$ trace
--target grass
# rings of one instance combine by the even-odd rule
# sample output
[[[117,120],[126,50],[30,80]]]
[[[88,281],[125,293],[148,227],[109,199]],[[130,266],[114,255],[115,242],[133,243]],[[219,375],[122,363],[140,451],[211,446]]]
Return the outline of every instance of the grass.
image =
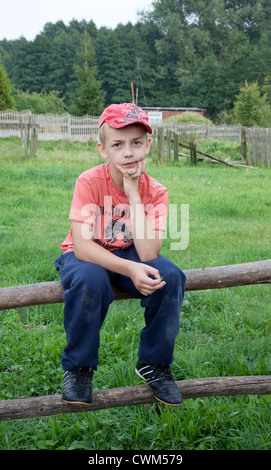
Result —
[[[0,422],[0,450],[73,450],[77,449],[94,450],[145,450],[271,450],[270,413],[271,399],[269,395],[219,397],[185,400],[181,408],[175,409],[155,404],[63,415],[27,420]],[[1,252],[0,286],[7,286],[54,280],[59,280],[52,261],[59,255],[59,245],[69,230],[68,214],[76,177],[87,168],[101,162],[97,155],[94,143],[88,145],[68,142],[38,142],[38,158],[25,159],[18,139],[0,139],[1,177],[1,218],[0,222]],[[181,163],[157,166],[148,161],[148,172],[168,187],[171,204],[190,204],[190,236],[188,248],[181,251],[172,251],[169,235],[165,239],[162,253],[184,269],[240,263],[270,258],[270,236],[271,176],[270,169],[234,169],[211,163],[201,163],[196,167]],[[262,285],[196,292],[187,292],[181,315],[181,328],[175,348],[175,360],[172,367],[176,380],[187,378],[244,375],[269,375],[271,368],[270,338],[271,334],[270,286]],[[61,393],[62,370],[60,360],[65,341],[61,304],[38,306],[0,312],[0,400]],[[140,331],[144,324],[143,313],[137,300],[113,302],[106,318],[101,334],[100,365],[94,377],[94,389],[128,386],[142,383],[134,372]],[[216,144],[220,152],[224,150]]]

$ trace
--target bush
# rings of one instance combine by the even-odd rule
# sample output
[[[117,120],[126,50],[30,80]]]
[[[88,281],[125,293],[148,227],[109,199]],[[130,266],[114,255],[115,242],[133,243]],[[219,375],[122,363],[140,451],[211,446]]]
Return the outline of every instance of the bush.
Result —
[[[177,121],[178,124],[184,124],[192,122],[207,122],[211,123],[213,122],[200,114],[196,112],[188,111],[186,111],[178,115],[167,118],[166,121]]]
[[[255,125],[263,127],[269,127],[271,124],[271,110],[270,106],[266,103],[266,95],[261,96],[260,90],[256,81],[250,85],[246,82],[245,87],[241,88],[239,93],[235,102],[233,111],[236,121],[241,124],[248,127]]]
[[[5,69],[0,60],[0,110],[13,109],[14,106],[14,102],[11,95],[11,88],[9,79]]]

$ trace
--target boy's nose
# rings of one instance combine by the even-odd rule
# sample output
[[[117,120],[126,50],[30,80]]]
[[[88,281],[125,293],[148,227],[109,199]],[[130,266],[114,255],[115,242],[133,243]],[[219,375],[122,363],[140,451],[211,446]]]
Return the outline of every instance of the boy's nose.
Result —
[[[124,153],[125,157],[129,157],[133,155],[132,149],[131,146],[127,146],[129,145],[125,146]]]

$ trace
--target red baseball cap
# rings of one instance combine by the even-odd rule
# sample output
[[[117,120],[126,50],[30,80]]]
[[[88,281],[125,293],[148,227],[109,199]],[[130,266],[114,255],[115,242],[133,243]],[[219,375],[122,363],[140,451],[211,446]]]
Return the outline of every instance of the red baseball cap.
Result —
[[[147,113],[143,110],[134,104],[130,103],[124,103],[120,104],[113,104],[104,110],[99,120],[99,129],[105,121],[112,127],[115,128],[121,128],[133,124],[143,124],[146,128],[148,133],[152,135],[152,130],[148,122],[149,118]]]

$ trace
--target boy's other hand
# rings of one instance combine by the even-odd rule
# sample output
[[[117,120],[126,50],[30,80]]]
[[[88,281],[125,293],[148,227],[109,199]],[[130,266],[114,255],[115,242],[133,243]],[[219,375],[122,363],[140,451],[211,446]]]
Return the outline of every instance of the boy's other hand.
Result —
[[[134,284],[137,289],[142,295],[147,296],[151,294],[155,291],[163,287],[167,282],[163,281],[158,270],[148,265],[141,263],[133,263],[133,268],[132,266],[130,277]]]

